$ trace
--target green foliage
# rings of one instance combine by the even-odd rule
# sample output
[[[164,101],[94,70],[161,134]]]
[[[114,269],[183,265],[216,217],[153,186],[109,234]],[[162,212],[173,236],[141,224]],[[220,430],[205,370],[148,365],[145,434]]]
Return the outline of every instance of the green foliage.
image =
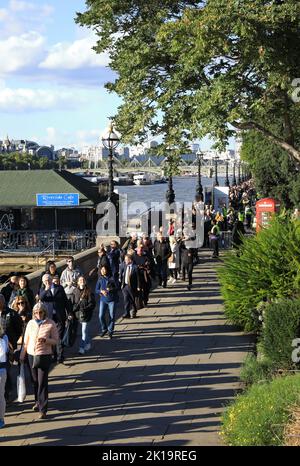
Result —
[[[59,165],[57,161],[51,161],[47,159],[49,158],[43,157],[39,157],[35,155],[25,154],[17,152],[11,152],[13,153],[5,154],[0,156],[0,170],[25,170],[29,169],[44,169],[59,168]]]
[[[256,331],[260,329],[259,313],[256,308],[262,300],[272,301],[286,297],[293,297],[299,295],[300,279],[300,221],[291,219],[287,216],[275,216],[268,227],[262,230],[255,236],[244,240],[238,257],[235,251],[229,252],[224,259],[224,264],[219,268],[218,275],[221,285],[221,291],[225,306],[225,314],[230,321],[248,331]]]
[[[292,353],[293,349],[292,345],[292,341],[299,336],[300,320],[300,300],[291,300],[285,299],[268,306],[264,314],[264,323],[261,342],[262,344],[263,352],[267,359],[271,360],[274,366],[283,369],[291,369],[295,367],[295,363],[292,360]]]
[[[252,355],[248,355],[242,367],[240,377],[241,381],[245,383],[248,387],[256,383],[260,383],[265,382],[271,380],[274,374],[274,366],[272,361],[265,359],[262,361],[258,361],[254,354],[250,354]]]
[[[295,163],[288,154],[273,143],[267,140],[263,135],[251,131],[243,135],[242,158],[248,162],[250,169],[255,180],[255,184],[257,191],[261,193],[262,197],[273,197],[279,200],[284,207],[289,208],[300,206],[300,179],[299,172]]]
[[[275,2],[264,0],[209,0],[202,2],[195,0],[88,0],[86,12],[77,14],[76,22],[93,29],[99,38],[94,48],[97,53],[107,52],[111,59],[110,66],[116,73],[115,82],[106,84],[109,90],[118,94],[122,99],[116,118],[117,127],[121,131],[124,142],[145,141],[151,135],[161,134],[165,147],[209,135],[215,140],[218,147],[224,147],[237,128],[262,132],[300,161],[297,136],[300,111],[299,106],[293,103],[292,96],[294,89],[291,83],[298,74],[300,63],[299,45],[300,41],[300,4],[294,0]],[[275,113],[281,124],[276,128],[270,128],[269,123]]]
[[[222,418],[222,429],[221,434],[226,444],[233,446],[277,446],[282,445],[284,427],[287,423],[289,419],[289,415],[288,408],[295,404],[300,404],[300,375],[277,378],[268,383],[253,385],[246,394],[241,395],[237,397],[232,405],[227,408]]]

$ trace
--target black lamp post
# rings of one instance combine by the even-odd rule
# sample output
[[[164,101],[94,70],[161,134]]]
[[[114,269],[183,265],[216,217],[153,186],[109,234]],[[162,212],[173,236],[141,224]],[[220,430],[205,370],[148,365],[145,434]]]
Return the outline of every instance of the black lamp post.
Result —
[[[237,183],[236,178],[236,173],[235,169],[236,167],[236,163],[234,160],[233,165],[233,174],[232,185],[235,186],[236,186]]]
[[[241,183],[241,173],[240,169],[241,167],[241,163],[242,162],[238,161],[238,177],[237,182],[239,186]]]
[[[229,159],[227,157],[225,161],[226,167],[226,173],[225,186],[229,187],[230,185],[228,174]]]
[[[105,148],[109,150],[108,163],[108,200],[113,200],[114,185],[113,176],[113,150],[119,145],[120,141],[119,137],[114,130],[113,122],[111,121],[109,126],[102,137],[102,143]]]
[[[198,183],[196,187],[196,195],[201,197],[202,200],[203,198],[203,187],[201,183],[201,167],[203,159],[203,154],[200,149],[197,151],[198,163]]]
[[[173,181],[171,173],[168,178],[168,189],[166,193],[166,199],[169,205],[172,204],[175,200],[175,193],[173,187]]]
[[[213,185],[214,186],[219,186],[218,178],[217,174],[218,162],[219,157],[217,156],[214,157],[215,167],[215,179]]]

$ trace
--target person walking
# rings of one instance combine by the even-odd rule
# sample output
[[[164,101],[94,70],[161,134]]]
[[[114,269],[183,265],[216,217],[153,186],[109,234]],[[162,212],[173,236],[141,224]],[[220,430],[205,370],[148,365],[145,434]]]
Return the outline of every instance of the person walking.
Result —
[[[73,311],[76,317],[81,324],[81,340],[79,350],[79,354],[83,354],[91,349],[91,345],[90,326],[92,315],[96,304],[94,295],[91,290],[87,285],[85,278],[83,276],[79,276],[77,283],[77,287],[74,292],[74,300]]]
[[[18,341],[22,334],[23,326],[22,320],[16,311],[6,306],[4,296],[0,293],[0,323],[2,326],[6,335],[7,335],[10,347],[14,352],[17,348]],[[12,369],[9,362],[7,366],[6,377],[5,394],[6,402],[9,403],[10,401],[10,396],[12,389],[12,383],[10,371]]]
[[[219,243],[220,233],[220,229],[216,221],[217,220],[212,220],[212,227],[210,231],[210,241],[212,249],[213,249],[213,253],[212,257],[215,258],[219,256]]]
[[[71,301],[68,300],[63,287],[59,283],[59,276],[55,277],[52,279],[48,273],[43,276],[43,281],[45,288],[40,290],[39,296],[42,303],[45,304],[49,318],[55,322],[57,326],[59,337],[57,345],[55,358],[59,364],[64,362],[64,346],[62,342],[67,318],[70,319],[74,318]]]
[[[74,292],[76,288],[78,279],[82,274],[81,270],[77,267],[75,265],[74,257],[70,256],[66,259],[67,266],[62,273],[60,279],[60,283],[61,285],[64,289],[67,297],[69,301],[73,304],[74,302]]]
[[[179,244],[176,239],[172,235],[170,238],[170,243],[171,255],[168,259],[168,266],[170,274],[169,282],[173,284],[176,283],[178,276],[178,272],[180,265],[180,257]]]
[[[1,294],[4,296],[5,302],[8,306],[8,304],[10,301],[11,294],[18,289],[19,277],[15,275],[14,275],[10,277],[8,284],[1,289]]]
[[[187,248],[185,244],[183,242],[181,249],[182,259],[181,257],[182,269],[182,278],[184,282],[186,278],[186,272],[188,276],[188,281],[187,290],[190,291],[192,286],[192,282],[193,262],[193,251],[191,248]]]
[[[57,345],[59,338],[58,331],[55,322],[47,317],[47,307],[42,303],[37,303],[33,309],[33,319],[29,321],[25,331],[24,342],[19,361],[24,362],[27,354],[31,373],[31,377],[34,388],[35,403],[33,407],[33,411],[39,411],[39,419],[45,419],[48,408],[48,376],[52,358],[52,347]],[[34,363],[34,356],[39,356],[39,362],[37,366]]]
[[[9,350],[9,342],[3,326],[0,321],[0,429],[4,427],[5,423],[4,419],[6,407],[5,390],[7,375],[7,368],[9,364],[8,356]]]
[[[26,297],[27,300],[30,306],[31,311],[35,303],[34,293],[33,292],[29,286],[28,280],[26,276],[21,276],[18,283],[19,285],[18,289],[13,291],[10,298],[9,303],[10,306],[17,296],[18,297]]]
[[[121,252],[119,246],[117,242],[118,241],[111,241],[110,245],[110,249],[107,254],[111,270],[112,277],[113,277],[117,286],[118,286],[119,282],[119,271]]]
[[[159,280],[159,286],[166,288],[167,284],[168,266],[168,259],[171,255],[171,250],[169,244],[163,236],[162,233],[158,233],[156,241],[154,243],[154,247],[153,252],[157,267],[157,273]]]
[[[96,267],[95,267],[89,271],[88,275],[91,280],[96,279],[98,280],[100,273],[101,268],[104,266],[108,268],[110,274],[111,272],[109,259],[108,259],[106,250],[103,245],[101,245],[98,250],[98,256],[97,263]]]
[[[120,278],[121,288],[124,300],[124,311],[123,318],[130,318],[130,311],[132,308],[132,318],[137,318],[137,311],[135,303],[135,298],[137,297],[140,290],[140,283],[138,270],[137,266],[133,263],[133,259],[131,255],[127,254],[126,253],[124,263],[121,264],[120,273]]]
[[[139,295],[137,301],[140,309],[141,308],[148,305],[149,295],[151,287],[151,266],[149,258],[145,252],[143,246],[138,246],[133,257],[133,261],[138,269],[140,285],[140,290]]]
[[[99,278],[97,282],[95,291],[96,295],[100,297],[99,308],[100,336],[103,337],[108,333],[110,340],[113,336],[114,328],[115,324],[116,306],[119,300],[118,289],[114,279],[109,272],[111,271],[105,265],[101,269]],[[108,310],[109,316],[109,321],[107,325],[106,318],[106,314]]]

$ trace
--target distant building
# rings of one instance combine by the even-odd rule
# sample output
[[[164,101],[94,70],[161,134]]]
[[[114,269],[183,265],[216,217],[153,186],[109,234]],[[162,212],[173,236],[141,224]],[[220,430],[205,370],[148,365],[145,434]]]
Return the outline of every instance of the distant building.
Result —
[[[15,152],[23,153],[27,153],[30,155],[36,155],[40,157],[46,157],[50,160],[54,160],[54,146],[41,146],[37,143],[33,141],[23,140],[10,140],[8,135],[4,141],[0,141],[0,153],[4,155]]]

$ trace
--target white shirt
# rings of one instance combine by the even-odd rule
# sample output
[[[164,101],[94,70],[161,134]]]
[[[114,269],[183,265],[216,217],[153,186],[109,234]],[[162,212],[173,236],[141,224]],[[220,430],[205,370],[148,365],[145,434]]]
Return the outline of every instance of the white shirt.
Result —
[[[128,285],[129,281],[129,272],[131,275],[131,270],[132,264],[131,264],[127,265],[127,267],[125,277],[125,284]]]

